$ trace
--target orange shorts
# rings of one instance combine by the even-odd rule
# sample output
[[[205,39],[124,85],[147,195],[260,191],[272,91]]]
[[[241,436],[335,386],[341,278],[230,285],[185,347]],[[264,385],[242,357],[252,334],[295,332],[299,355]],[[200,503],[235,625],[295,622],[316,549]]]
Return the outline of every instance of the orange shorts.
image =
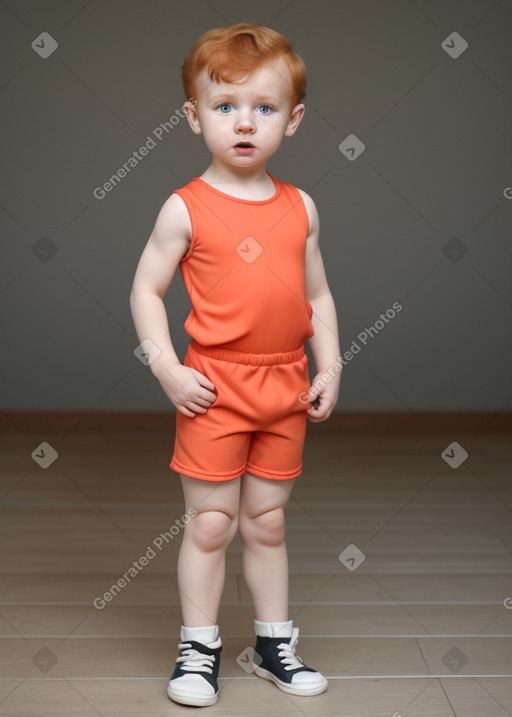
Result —
[[[302,348],[295,351],[275,354],[256,354],[234,351],[217,347],[204,347],[193,341],[187,349],[184,363],[205,375],[215,386],[217,398],[206,413],[188,417],[178,411],[176,415],[176,434],[174,450],[170,466],[175,471],[191,477],[217,482],[232,480],[247,471],[260,477],[277,480],[291,479],[300,476],[307,418],[306,411],[311,405],[307,398],[310,387],[307,356]]]

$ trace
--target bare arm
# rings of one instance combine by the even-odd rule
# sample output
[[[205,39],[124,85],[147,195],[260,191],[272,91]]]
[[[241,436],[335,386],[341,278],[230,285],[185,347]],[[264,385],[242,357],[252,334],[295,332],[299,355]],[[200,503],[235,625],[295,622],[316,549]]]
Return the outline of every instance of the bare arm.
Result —
[[[190,221],[186,207],[182,199],[177,195],[172,195],[164,204],[157,218],[154,228],[140,259],[135,275],[130,297],[130,305],[134,323],[139,340],[148,339],[156,345],[161,354],[150,364],[152,372],[160,382],[165,393],[179,411],[192,418],[196,413],[205,413],[216,398],[214,385],[204,376],[196,370],[181,364],[172,344],[166,312],[163,299],[175,274],[180,261],[190,245],[191,233]]]
[[[307,298],[313,309],[312,323],[315,333],[308,341],[315,363],[317,373],[312,383],[313,393],[310,400],[315,399],[315,403],[307,412],[312,422],[319,422],[328,418],[335,406],[338,397],[341,373],[340,352],[337,317],[334,301],[328,285],[319,245],[319,223],[318,214],[313,200],[306,193],[301,192],[308,213],[310,224],[306,248],[306,286]]]

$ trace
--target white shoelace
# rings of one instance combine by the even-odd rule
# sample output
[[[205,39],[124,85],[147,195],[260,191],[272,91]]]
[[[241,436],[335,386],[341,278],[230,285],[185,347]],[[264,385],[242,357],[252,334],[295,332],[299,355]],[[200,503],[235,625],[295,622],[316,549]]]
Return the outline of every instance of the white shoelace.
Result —
[[[177,658],[177,662],[183,662],[182,668],[184,671],[205,672],[212,674],[215,660],[215,656],[203,654],[192,648],[190,643],[180,643],[178,647],[179,651],[184,650],[183,654]]]
[[[282,643],[278,645],[279,652],[278,655],[281,659],[285,670],[292,670],[305,666],[302,660],[299,656],[295,654],[295,649],[298,639],[298,628],[293,628],[292,637],[289,643]]]

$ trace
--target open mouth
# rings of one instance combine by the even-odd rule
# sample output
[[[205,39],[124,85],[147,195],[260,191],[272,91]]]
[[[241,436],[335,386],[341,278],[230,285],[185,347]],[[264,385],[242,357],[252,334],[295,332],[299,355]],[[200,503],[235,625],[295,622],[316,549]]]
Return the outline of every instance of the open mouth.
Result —
[[[244,141],[237,143],[236,147],[245,148],[254,148],[254,146],[249,142],[242,142]]]

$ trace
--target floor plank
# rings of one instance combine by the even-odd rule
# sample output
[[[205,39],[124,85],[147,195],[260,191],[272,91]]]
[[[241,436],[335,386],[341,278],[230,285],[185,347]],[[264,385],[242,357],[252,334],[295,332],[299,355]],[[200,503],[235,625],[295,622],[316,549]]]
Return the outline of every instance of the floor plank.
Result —
[[[287,539],[290,563],[290,614],[300,629],[299,655],[329,676],[329,690],[313,699],[292,697],[241,669],[235,658],[254,642],[253,607],[242,573],[242,545],[238,536],[230,547],[222,608],[219,616],[223,645],[219,701],[207,714],[251,716],[262,714],[433,717],[497,717],[512,712],[512,523],[511,443],[507,433],[477,430],[337,431],[314,428],[308,432],[302,477],[297,480],[287,511]],[[174,663],[181,620],[175,567],[182,531],[169,533],[184,511],[178,476],[167,468],[173,437],[166,431],[123,431],[59,429],[30,424],[24,431],[7,430],[0,434],[3,460],[0,478],[0,713],[9,717],[144,715],[193,714],[198,712],[169,702],[165,690]],[[100,611],[93,605],[151,547],[154,553],[131,581]],[[44,470],[35,463],[30,453],[44,440],[58,451],[57,461]],[[455,440],[469,453],[468,459],[455,470],[440,455]],[[353,571],[342,561],[343,551],[354,544],[365,558]]]

